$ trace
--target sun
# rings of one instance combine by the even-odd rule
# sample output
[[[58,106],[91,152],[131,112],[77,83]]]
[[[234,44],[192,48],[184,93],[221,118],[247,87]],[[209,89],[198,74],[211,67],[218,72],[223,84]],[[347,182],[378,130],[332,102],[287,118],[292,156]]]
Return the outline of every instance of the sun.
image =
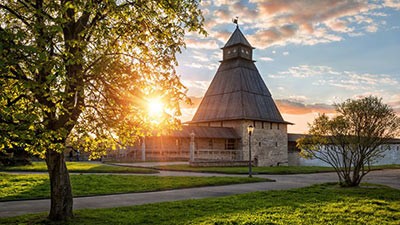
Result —
[[[147,106],[148,114],[152,121],[156,122],[160,122],[162,116],[164,112],[164,104],[160,99],[156,98],[152,99],[148,99],[147,104]]]

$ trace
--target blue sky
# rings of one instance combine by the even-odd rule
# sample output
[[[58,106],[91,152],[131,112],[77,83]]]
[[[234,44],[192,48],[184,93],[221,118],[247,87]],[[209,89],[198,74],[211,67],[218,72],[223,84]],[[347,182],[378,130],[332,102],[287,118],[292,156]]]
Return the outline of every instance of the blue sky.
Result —
[[[201,6],[205,19],[205,26],[209,35],[206,37],[191,33],[186,36],[187,47],[178,58],[179,65],[177,69],[183,82],[188,88],[188,94],[195,101],[193,106],[183,108],[183,121],[190,120],[214,75],[222,58],[221,48],[234,30],[236,25],[231,22],[238,15],[240,29],[255,49],[253,57],[256,61],[258,69],[285,119],[297,124],[289,128],[289,132],[304,132],[307,128],[307,122],[311,122],[321,112],[332,113],[332,104],[348,99],[371,95],[382,97],[384,102],[391,105],[400,115],[400,0],[369,1],[309,0],[298,1],[280,0],[251,0],[247,1],[233,0],[217,0],[213,1],[202,1]]]

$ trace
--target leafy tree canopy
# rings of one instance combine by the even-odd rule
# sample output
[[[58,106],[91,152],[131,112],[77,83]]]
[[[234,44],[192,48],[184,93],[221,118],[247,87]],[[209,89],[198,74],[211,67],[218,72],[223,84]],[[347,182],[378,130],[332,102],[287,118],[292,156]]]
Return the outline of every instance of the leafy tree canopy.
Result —
[[[309,135],[302,138],[297,141],[297,145],[301,150],[302,157],[310,158],[317,158],[329,164],[334,167],[339,177],[340,183],[344,186],[357,186],[361,180],[370,170],[369,166],[386,150],[386,145],[400,133],[400,119],[395,113],[391,107],[385,104],[377,97],[370,96],[361,99],[355,100],[350,99],[342,103],[336,105],[336,115],[331,118],[324,114],[321,115],[314,120],[313,124],[310,124]]]
[[[184,34],[188,31],[197,31],[205,35],[202,25],[203,20],[197,1],[189,0],[172,1],[168,0],[149,1],[145,0],[135,0],[49,1],[40,0],[32,1],[1,1],[0,3],[0,111],[0,148],[24,145],[26,150],[44,156],[49,149],[59,152],[64,150],[66,142],[87,150],[97,150],[93,153],[94,157],[107,147],[115,147],[116,143],[125,144],[131,143],[139,136],[150,130],[150,125],[145,106],[147,100],[155,96],[162,99],[169,110],[161,124],[168,127],[180,124],[176,117],[180,115],[179,102],[186,99],[185,90],[173,68],[177,64],[175,56],[184,44]]]
[[[149,121],[146,110],[146,102],[155,97],[162,99],[169,112],[160,122],[167,127],[178,126],[179,102],[186,99],[186,90],[175,73],[176,55],[184,44],[184,34],[188,31],[204,33],[203,19],[196,0],[89,0],[85,1],[65,0],[16,0],[8,1],[0,0],[0,150],[9,147],[23,147],[28,151],[40,155],[45,158],[49,173],[51,190],[51,204],[49,218],[53,220],[64,220],[73,216],[73,202],[71,185],[63,154],[66,145],[74,145],[82,149],[92,151],[92,156],[100,156],[106,148],[115,147],[116,143],[124,145],[134,142],[136,138],[146,132],[150,132]]]

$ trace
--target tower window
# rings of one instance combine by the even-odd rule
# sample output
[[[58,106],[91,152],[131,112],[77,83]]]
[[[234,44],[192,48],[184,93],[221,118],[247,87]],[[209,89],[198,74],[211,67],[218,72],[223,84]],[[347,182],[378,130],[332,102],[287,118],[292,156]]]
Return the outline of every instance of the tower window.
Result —
[[[279,122],[277,125],[277,129],[279,130],[280,129]]]
[[[225,141],[225,149],[227,150],[231,150],[235,149],[235,139],[228,139],[226,140]]]
[[[213,149],[213,139],[209,139],[209,149]]]
[[[273,123],[270,123],[270,129],[272,129]]]

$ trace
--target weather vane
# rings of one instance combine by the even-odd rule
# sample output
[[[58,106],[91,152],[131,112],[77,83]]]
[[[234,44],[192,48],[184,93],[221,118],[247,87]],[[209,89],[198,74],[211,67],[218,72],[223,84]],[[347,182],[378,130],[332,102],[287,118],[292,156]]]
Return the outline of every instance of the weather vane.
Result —
[[[236,18],[233,18],[232,21],[234,23],[238,26],[236,27],[240,26],[238,24],[238,18],[240,17],[236,16]]]

